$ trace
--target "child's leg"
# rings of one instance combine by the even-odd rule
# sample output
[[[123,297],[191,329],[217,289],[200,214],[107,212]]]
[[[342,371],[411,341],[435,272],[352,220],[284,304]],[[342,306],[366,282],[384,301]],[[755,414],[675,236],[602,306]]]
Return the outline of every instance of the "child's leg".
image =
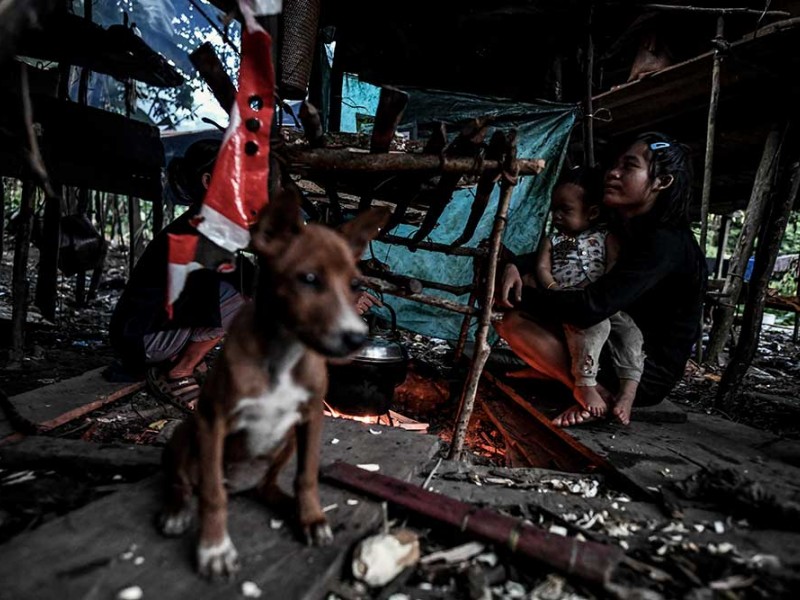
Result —
[[[563,325],[571,360],[571,369],[575,384],[573,394],[577,402],[582,406],[593,416],[598,417],[604,415],[608,406],[598,391],[596,378],[599,366],[599,358],[601,350],[608,337],[610,329],[610,322],[606,320],[594,326],[583,329],[567,324]]]
[[[644,367],[643,338],[641,332],[628,314],[623,312],[618,312],[609,319],[611,323],[611,331],[608,342],[612,360],[620,383],[620,387],[611,412],[619,422],[626,425],[630,422],[630,415]]]

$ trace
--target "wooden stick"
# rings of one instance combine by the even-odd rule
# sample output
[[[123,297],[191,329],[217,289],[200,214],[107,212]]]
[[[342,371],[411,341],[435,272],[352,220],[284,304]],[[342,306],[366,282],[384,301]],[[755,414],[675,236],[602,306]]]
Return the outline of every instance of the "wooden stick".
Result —
[[[390,283],[378,278],[372,277],[363,277],[364,284],[374,290],[404,298],[424,304],[434,306],[457,313],[475,315],[478,311],[473,308],[442,297],[409,292],[406,288]]]
[[[205,42],[189,54],[190,61],[211,90],[215,98],[224,110],[229,113],[235,102],[236,88],[225,70],[223,65],[210,42]]]
[[[734,309],[742,287],[744,274],[764,212],[772,186],[774,171],[777,167],[785,126],[775,125],[768,134],[755,178],[742,229],[729,265],[728,275],[721,295],[729,300],[715,310],[714,321],[706,353],[705,361],[709,364],[716,365],[728,339],[734,316]]]
[[[461,460],[466,434],[473,409],[478,386],[483,369],[491,351],[488,341],[488,331],[492,315],[492,301],[494,296],[497,265],[512,193],[517,180],[516,157],[516,132],[512,130],[507,142],[509,147],[503,177],[500,186],[501,193],[490,238],[489,253],[486,265],[486,280],[475,343],[475,350],[467,379],[465,383],[455,424],[455,429],[449,455],[450,460]]]
[[[482,248],[462,247],[453,247],[452,245],[424,241],[416,243],[410,238],[405,238],[393,235],[386,235],[381,237],[380,241],[389,244],[405,246],[428,251],[442,253],[447,255],[460,256],[467,256],[478,257],[487,255],[488,250]]]
[[[704,168],[701,203],[701,217],[700,248],[705,254],[707,238],[712,176],[712,169],[715,145],[715,133],[716,117],[720,91],[720,75],[722,58],[721,45],[724,40],[724,16],[718,16],[716,26],[715,47],[712,70],[712,84],[707,123],[707,129]],[[696,345],[696,361],[702,364],[703,356],[703,331],[701,318],[701,326],[699,336]]]
[[[1,264],[4,254],[4,239],[5,217],[6,196],[5,193],[5,180],[0,176],[0,262]]]
[[[757,247],[754,266],[750,282],[749,296],[745,307],[739,340],[719,384],[715,406],[724,410],[731,410],[741,391],[741,384],[757,350],[760,337],[764,308],[764,304],[770,279],[785,231],[789,215],[800,188],[800,156],[797,156],[784,176],[784,180],[788,180],[782,195],[770,204],[766,221]]]
[[[376,473],[372,473],[343,462],[337,462],[324,468],[320,474],[324,480],[342,485],[387,501],[450,526],[478,539],[504,547],[512,552],[545,564],[562,572],[600,585],[609,581],[624,554],[618,547],[552,534],[518,519],[462,502],[444,495],[428,491],[410,483]]]
[[[707,123],[707,130],[701,204],[701,218],[700,247],[705,252],[707,238],[710,197],[712,178],[712,169],[715,145],[715,136],[716,116],[720,91],[720,76],[722,57],[720,45],[724,40],[724,17],[718,16],[716,26],[716,35],[715,39],[716,47],[714,54],[712,72],[712,84]]]
[[[9,356],[9,363],[15,365],[20,364],[24,355],[24,330],[27,317],[27,308],[29,287],[28,280],[28,262],[33,212],[33,202],[35,187],[32,181],[26,179],[23,183],[20,201],[18,230],[15,239],[15,248],[12,281],[12,312],[11,335],[12,341]]]
[[[731,222],[732,220],[730,215],[722,215],[718,232],[717,251],[717,257],[715,263],[715,278],[720,279],[722,278],[724,266],[724,254],[727,247],[730,231]]]
[[[744,8],[720,8],[657,4],[646,4],[641,6],[642,9],[653,10],[690,12],[721,15],[755,15],[775,17],[790,17],[791,13],[784,11],[773,11]]]
[[[585,125],[584,153],[586,165],[591,169],[595,166],[594,140],[593,121],[593,80],[594,58],[594,46],[592,32],[592,27],[593,5],[589,7],[588,26],[588,31],[586,53],[586,89],[585,104],[584,127]]]
[[[486,170],[497,170],[503,167],[497,160],[486,160],[479,164],[472,158],[449,157],[445,158],[431,155],[401,153],[371,154],[338,149],[320,148],[312,149],[306,148],[286,147],[285,154],[291,172],[324,171],[391,172],[418,171],[429,171],[433,173],[480,173]],[[545,161],[541,159],[519,159],[519,175],[535,175],[541,173],[545,167]]]

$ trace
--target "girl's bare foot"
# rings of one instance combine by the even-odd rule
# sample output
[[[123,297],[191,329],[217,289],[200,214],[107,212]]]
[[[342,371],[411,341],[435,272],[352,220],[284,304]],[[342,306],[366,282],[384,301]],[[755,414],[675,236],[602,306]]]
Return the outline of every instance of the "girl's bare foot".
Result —
[[[622,392],[618,395],[615,401],[612,409],[612,413],[615,419],[620,423],[627,426],[630,422],[631,416],[631,412],[635,397],[635,393]]]
[[[580,406],[572,406],[553,419],[552,423],[558,427],[563,428],[578,425],[596,420],[587,410]]]
[[[596,386],[575,386],[573,394],[577,402],[594,417],[602,417],[607,413],[608,406],[598,390]]]
[[[621,424],[626,425],[630,423],[632,407],[635,399],[639,384],[637,380],[627,379],[620,379],[620,388],[612,407],[612,413],[615,419]]]

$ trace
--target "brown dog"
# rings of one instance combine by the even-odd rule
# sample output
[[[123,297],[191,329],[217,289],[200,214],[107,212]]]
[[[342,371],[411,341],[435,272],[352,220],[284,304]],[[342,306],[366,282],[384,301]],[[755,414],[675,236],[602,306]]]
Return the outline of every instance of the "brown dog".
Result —
[[[164,461],[168,479],[167,503],[159,523],[165,535],[181,535],[191,523],[190,501],[195,490],[199,497],[200,537],[197,551],[198,571],[205,576],[231,575],[238,567],[237,553],[227,531],[227,493],[254,489],[267,503],[290,501],[276,484],[278,473],[297,446],[297,472],[295,480],[295,503],[300,523],[310,544],[325,545],[333,538],[321,508],[318,493],[318,471],[324,395],[327,389],[326,357],[343,357],[357,349],[366,340],[367,326],[354,309],[360,279],[355,264],[368,243],[388,220],[388,211],[373,208],[343,226],[340,233],[318,225],[303,225],[296,196],[283,191],[263,210],[253,231],[251,246],[260,258],[260,271],[255,300],[244,307],[232,325],[223,350],[201,391],[197,412],[179,426],[165,450]]]

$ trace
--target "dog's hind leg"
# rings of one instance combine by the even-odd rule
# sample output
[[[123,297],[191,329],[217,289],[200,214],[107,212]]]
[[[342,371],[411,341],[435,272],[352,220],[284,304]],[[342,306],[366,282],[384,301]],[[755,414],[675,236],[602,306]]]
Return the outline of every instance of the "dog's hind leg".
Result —
[[[159,529],[165,536],[177,536],[183,534],[189,527],[192,520],[191,503],[195,482],[197,468],[192,459],[193,452],[192,448],[196,446],[190,425],[185,422],[179,425],[166,447],[162,457],[163,469],[166,479],[164,493],[165,497],[164,508],[159,517]]]
[[[311,400],[308,420],[296,427],[297,445],[297,471],[295,481],[295,492],[298,504],[299,522],[306,536],[307,544],[321,546],[330,544],[334,538],[320,505],[318,484],[321,438],[323,419],[321,400]]]

